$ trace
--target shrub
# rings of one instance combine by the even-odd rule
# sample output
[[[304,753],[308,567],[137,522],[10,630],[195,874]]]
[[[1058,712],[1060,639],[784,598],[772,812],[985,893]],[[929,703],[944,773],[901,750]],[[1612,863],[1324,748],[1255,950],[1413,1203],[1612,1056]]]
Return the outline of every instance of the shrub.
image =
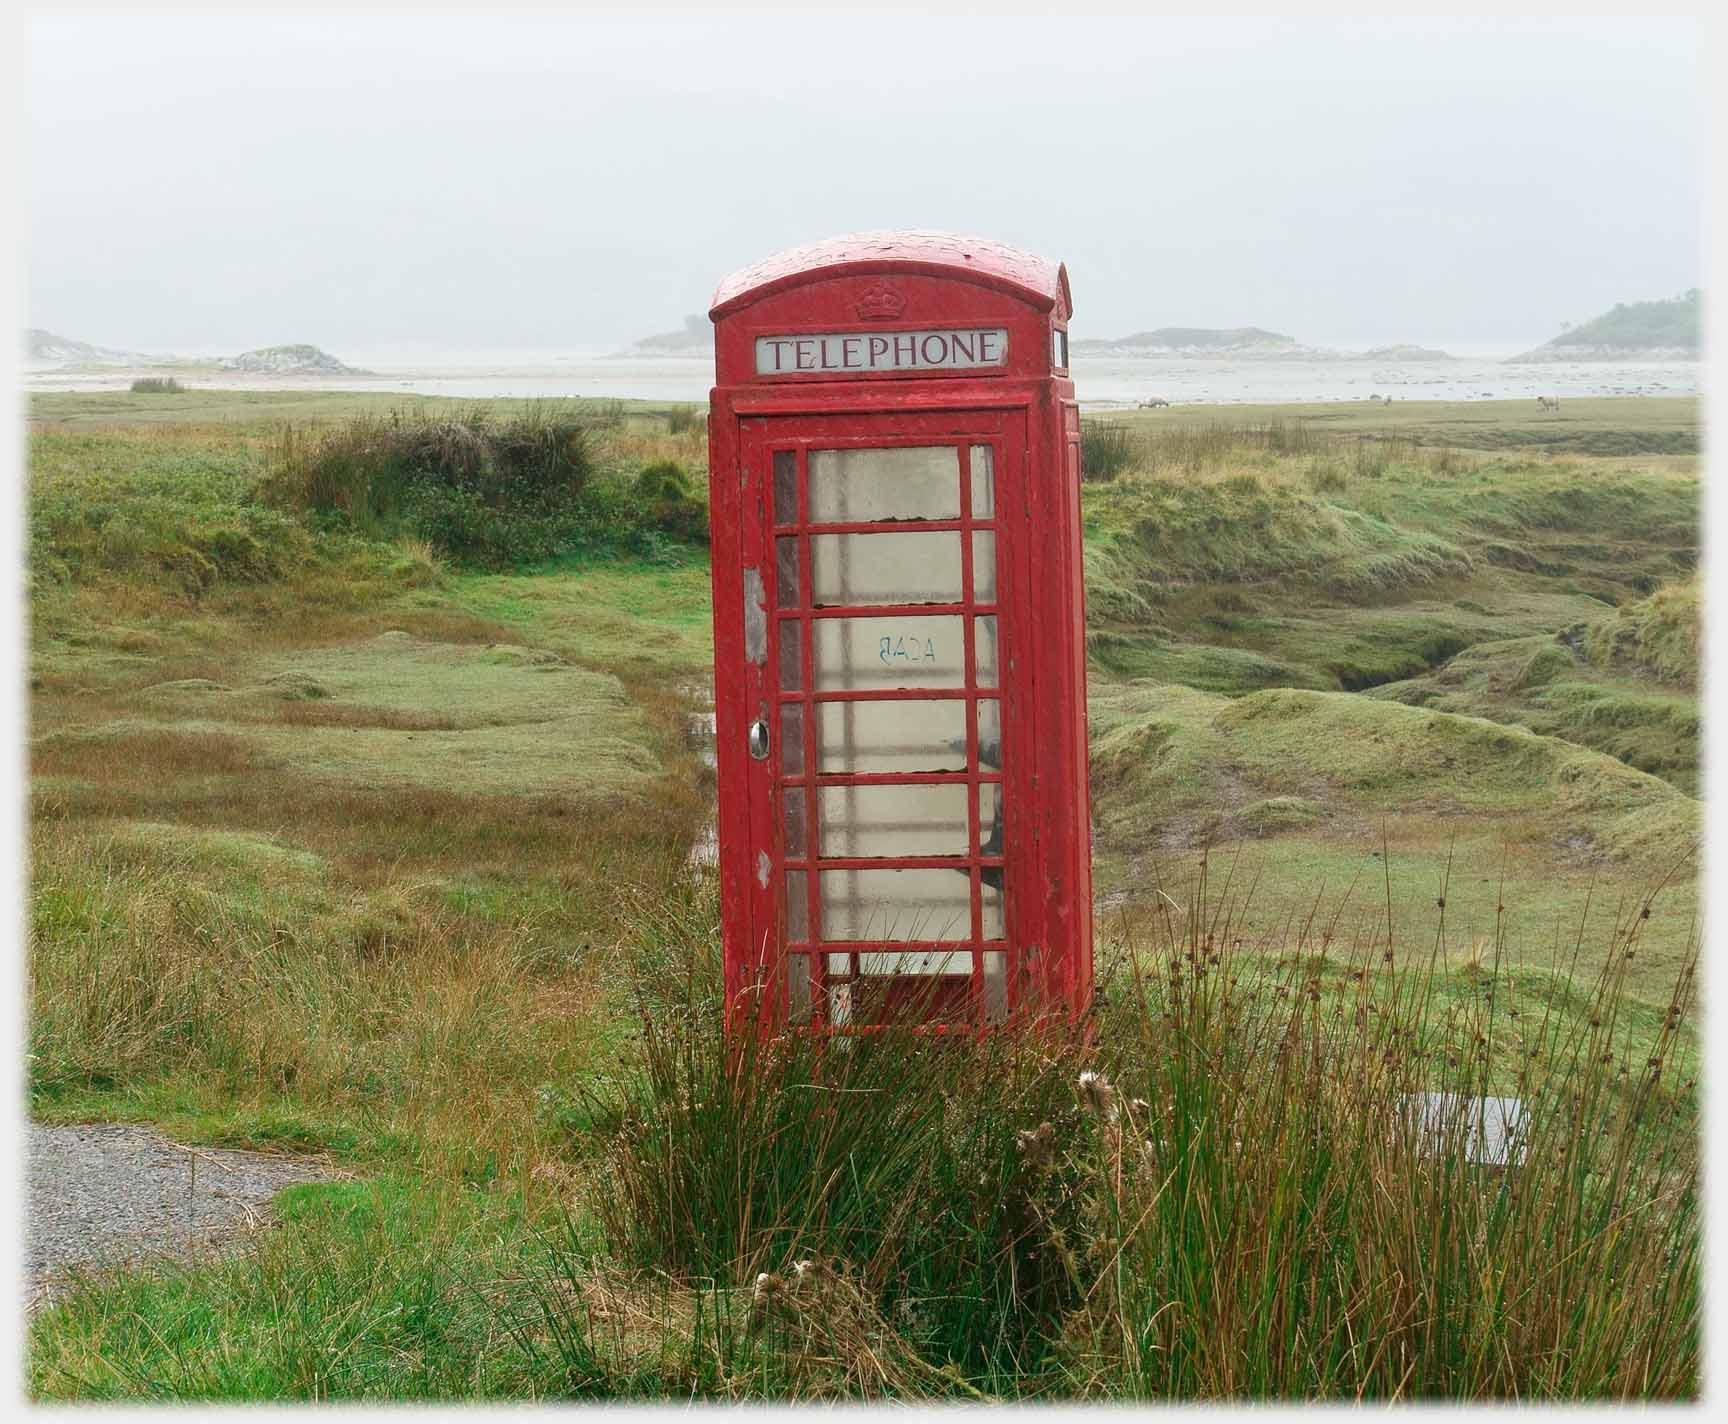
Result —
[[[265,490],[275,499],[311,513],[342,517],[374,537],[414,536],[453,558],[493,565],[550,557],[571,540],[583,522],[583,501],[596,470],[587,424],[571,411],[534,405],[501,420],[483,405],[450,417],[397,411],[383,420],[365,415],[333,429],[309,434],[288,427],[275,447]]]
[[[130,387],[131,393],[152,394],[180,394],[190,389],[174,378],[149,377],[134,380]]]
[[[667,412],[668,433],[675,435],[683,434],[695,429],[705,420],[701,408],[681,405],[669,408]]]
[[[676,461],[662,461],[647,466],[637,475],[633,488],[634,497],[639,503],[643,518],[653,528],[691,542],[707,542],[709,535],[709,515],[706,503],[694,493],[690,473]]]

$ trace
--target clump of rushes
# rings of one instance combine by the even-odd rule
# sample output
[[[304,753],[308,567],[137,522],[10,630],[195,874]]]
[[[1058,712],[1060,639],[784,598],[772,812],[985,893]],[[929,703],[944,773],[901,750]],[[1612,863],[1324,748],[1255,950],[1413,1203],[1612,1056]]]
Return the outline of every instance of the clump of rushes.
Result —
[[[188,388],[173,377],[147,377],[134,380],[130,387],[131,393],[148,394],[176,394],[185,392]]]
[[[1136,453],[1135,441],[1129,430],[1121,424],[1091,419],[1081,421],[1081,461],[1082,479],[1091,482],[1111,482],[1132,466]]]
[[[281,504],[348,524],[371,537],[416,536],[457,559],[494,566],[549,557],[564,548],[579,533],[597,468],[589,422],[571,408],[531,403],[516,414],[500,417],[481,405],[449,415],[403,410],[382,418],[367,415],[329,428],[283,428],[272,449],[264,493]]]
[[[1624,975],[1645,917],[1626,915],[1597,982],[1502,968],[1498,943],[1467,975],[1446,967],[1442,935],[1430,954],[1367,937],[1346,953],[1252,954],[1222,911],[1169,917],[1160,941],[1136,946],[1101,993],[1089,1041],[1030,1030],[935,1039],[889,1029],[837,1050],[804,1035],[721,1037],[711,992],[644,1002],[640,1060],[594,1108],[591,1133],[607,1161],[592,1203],[605,1243],[567,1247],[566,1270],[649,1270],[703,1297],[704,1389],[733,1395],[911,1395],[1123,1399],[1666,1399],[1694,1397],[1698,1385],[1700,1225],[1691,967],[1681,971],[1666,1012],[1654,1018],[1627,995]],[[1507,1162],[1478,1161],[1469,1105],[1484,1094],[1520,1098],[1527,1125]],[[1449,1095],[1438,1123],[1411,1109],[1426,1092]]]

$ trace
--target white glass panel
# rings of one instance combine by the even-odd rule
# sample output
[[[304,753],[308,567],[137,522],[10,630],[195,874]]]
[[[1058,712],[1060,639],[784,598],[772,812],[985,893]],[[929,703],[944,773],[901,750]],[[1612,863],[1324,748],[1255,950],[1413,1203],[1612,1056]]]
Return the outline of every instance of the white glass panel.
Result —
[[[817,691],[835,690],[909,688],[952,688],[964,686],[964,643],[961,617],[948,615],[898,615],[877,617],[814,620],[814,686]],[[978,661],[981,682],[988,667],[990,685],[995,682],[994,619],[980,619],[978,624],[991,623],[991,640],[988,655],[981,640]]]
[[[826,703],[817,705],[818,769],[821,773],[931,772],[966,770],[966,704],[958,700],[905,700],[901,701]],[[982,708],[996,706],[995,702],[979,703],[981,737],[987,724]]]
[[[1006,955],[1005,951],[986,951],[982,954],[984,1015],[986,1023],[1002,1023],[1008,1018]]]
[[[960,534],[954,531],[825,535],[811,536],[811,558],[814,602],[819,606],[915,603],[959,603],[963,599]]]
[[[1004,872],[1002,868],[986,868],[981,873],[982,936],[988,940],[1005,939],[1005,926],[1001,878]]]
[[[998,620],[994,615],[976,617],[974,627],[976,675],[976,686],[981,687],[994,687],[998,685],[999,652],[998,647]]]
[[[1002,770],[1002,755],[1000,719],[1000,703],[996,698],[978,700],[978,740],[979,762],[982,769],[996,771]]]
[[[924,856],[928,855],[961,856],[968,854],[967,787],[963,784],[824,787],[819,793],[821,856],[831,857]]]
[[[997,783],[981,783],[979,787],[979,800],[980,854],[987,856],[999,856],[1003,854],[1003,834],[1001,788]]]
[[[868,952],[859,954],[860,975],[911,976],[957,975],[970,976],[972,969],[971,951],[904,951],[900,952]]]
[[[959,512],[958,447],[942,446],[812,451],[809,455],[809,500],[811,521],[825,523],[958,518]]]
[[[969,459],[971,486],[971,517],[976,520],[986,520],[995,518],[993,446],[985,445],[970,446]]]
[[[983,530],[973,532],[971,536],[972,542],[974,600],[979,603],[994,603],[997,599],[996,543],[994,531]]]
[[[823,938],[828,941],[970,940],[970,877],[963,869],[916,868],[904,869],[826,870],[819,874]]]

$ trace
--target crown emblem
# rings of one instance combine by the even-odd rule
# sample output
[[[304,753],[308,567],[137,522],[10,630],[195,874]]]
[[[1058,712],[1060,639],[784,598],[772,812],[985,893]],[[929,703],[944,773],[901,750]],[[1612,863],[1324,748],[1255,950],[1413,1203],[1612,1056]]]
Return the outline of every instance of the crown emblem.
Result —
[[[885,283],[878,283],[865,292],[855,308],[860,320],[894,320],[900,317],[906,306],[905,298],[895,289]]]

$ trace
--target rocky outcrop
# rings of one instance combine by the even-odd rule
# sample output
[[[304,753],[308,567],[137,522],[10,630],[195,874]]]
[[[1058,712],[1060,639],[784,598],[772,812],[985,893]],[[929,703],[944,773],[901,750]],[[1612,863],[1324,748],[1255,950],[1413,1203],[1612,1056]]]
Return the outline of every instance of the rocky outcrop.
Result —
[[[238,356],[220,359],[218,369],[259,374],[363,375],[369,373],[349,366],[315,346],[307,344],[293,344],[262,348],[242,353]]]

